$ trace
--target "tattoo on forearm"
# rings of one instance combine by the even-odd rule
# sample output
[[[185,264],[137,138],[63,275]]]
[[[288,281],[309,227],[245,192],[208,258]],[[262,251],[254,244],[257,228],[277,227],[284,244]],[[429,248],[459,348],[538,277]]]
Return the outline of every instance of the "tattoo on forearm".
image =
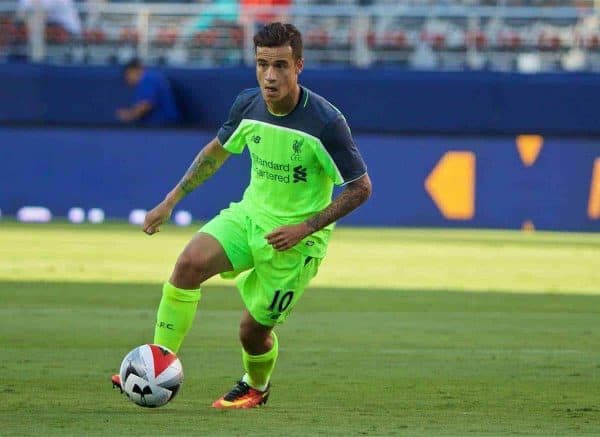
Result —
[[[306,221],[312,232],[315,232],[334,222],[340,218],[346,215],[358,207],[367,200],[370,194],[370,185],[363,183],[356,183],[348,186],[329,206]]]
[[[178,185],[187,194],[188,194],[213,175],[219,167],[217,160],[201,151],[190,166]]]

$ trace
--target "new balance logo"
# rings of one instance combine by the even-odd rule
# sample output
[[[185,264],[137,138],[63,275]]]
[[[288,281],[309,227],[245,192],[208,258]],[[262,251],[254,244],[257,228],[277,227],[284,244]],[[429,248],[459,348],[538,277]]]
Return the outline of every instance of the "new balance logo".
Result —
[[[295,168],[294,166],[293,181],[294,183],[301,182],[307,182],[307,169],[304,167],[300,166],[296,166]]]

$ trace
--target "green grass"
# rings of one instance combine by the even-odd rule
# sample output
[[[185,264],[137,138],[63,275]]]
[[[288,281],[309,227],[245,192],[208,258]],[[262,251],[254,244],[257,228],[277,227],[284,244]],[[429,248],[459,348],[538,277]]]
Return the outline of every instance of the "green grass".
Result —
[[[180,354],[187,376],[179,397],[161,410],[141,409],[111,390],[108,380],[129,348],[151,340],[154,315],[159,296],[159,284],[169,272],[174,258],[190,236],[190,230],[171,228],[150,239],[128,226],[27,226],[1,222],[0,229],[0,435],[289,435],[564,435],[600,435],[600,316],[598,235],[520,233],[483,231],[364,230],[338,229],[322,273],[327,278],[308,290],[289,321],[278,330],[281,352],[268,407],[256,411],[216,412],[209,405],[241,375],[237,327],[242,305],[235,289],[216,280],[206,287],[196,323]]]
[[[340,228],[334,233],[329,252],[313,285],[328,288],[344,288],[348,285],[358,288],[475,291],[600,294],[600,234],[550,233],[537,232],[530,234],[508,231],[359,229]],[[175,259],[195,230],[188,228],[168,227],[155,236],[148,237],[135,227],[121,224],[97,225],[82,225],[56,224],[45,226],[0,222],[0,280],[40,280],[78,282],[112,282],[161,283],[170,273]],[[215,278],[210,284],[221,285],[230,284]]]

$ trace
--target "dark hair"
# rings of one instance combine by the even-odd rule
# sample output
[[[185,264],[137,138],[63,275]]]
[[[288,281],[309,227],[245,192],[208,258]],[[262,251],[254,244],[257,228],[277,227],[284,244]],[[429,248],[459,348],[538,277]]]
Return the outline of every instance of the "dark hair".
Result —
[[[124,73],[131,69],[136,69],[143,68],[143,66],[142,62],[139,58],[135,57],[131,59],[123,66],[122,72]]]
[[[289,44],[292,49],[292,54],[295,59],[299,59],[303,57],[303,45],[301,32],[293,25],[288,23],[274,22],[264,26],[262,29],[255,34],[253,39],[256,53],[257,47],[277,47],[284,46]]]

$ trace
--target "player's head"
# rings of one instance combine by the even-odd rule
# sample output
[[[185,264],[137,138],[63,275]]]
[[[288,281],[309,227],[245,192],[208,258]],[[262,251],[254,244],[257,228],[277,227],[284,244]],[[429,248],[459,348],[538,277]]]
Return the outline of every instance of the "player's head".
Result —
[[[135,86],[140,80],[142,76],[144,68],[142,62],[137,58],[133,58],[124,65],[123,70],[123,76],[126,83],[131,86]]]
[[[276,105],[289,99],[298,92],[298,76],[303,68],[303,46],[301,33],[294,25],[275,22],[263,27],[254,37],[254,41],[256,60],[256,70],[257,78],[263,97],[267,103]]]

